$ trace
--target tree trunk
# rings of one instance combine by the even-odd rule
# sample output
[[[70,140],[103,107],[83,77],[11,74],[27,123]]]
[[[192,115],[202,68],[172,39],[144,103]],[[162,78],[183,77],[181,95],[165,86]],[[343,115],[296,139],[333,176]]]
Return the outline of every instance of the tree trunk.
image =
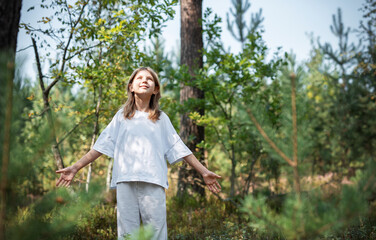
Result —
[[[20,13],[21,8],[22,0],[14,0],[12,1],[0,1],[0,27],[1,25],[0,32],[0,47],[1,51],[7,50],[8,51],[10,50],[13,54],[14,57],[16,50],[17,37],[19,25]]]
[[[300,179],[298,168],[298,154],[297,125],[297,121],[296,100],[296,84],[295,79],[296,81],[296,75],[292,73],[290,77],[291,81],[291,90],[292,88],[291,95],[292,115],[292,119],[293,131],[292,135],[293,145],[293,160],[294,164],[293,168],[294,174],[294,187],[300,201],[301,194]]]
[[[51,138],[52,146],[51,148],[53,153],[57,168],[60,169],[64,168],[63,160],[62,159],[58,146],[57,136],[56,134],[52,113],[49,102],[49,96],[50,90],[52,85],[46,88],[45,87],[43,78],[43,74],[41,69],[41,65],[38,51],[36,42],[34,38],[32,38],[32,40],[37,66],[39,78],[39,82],[42,92],[44,105],[44,109],[47,113],[47,120],[50,127],[51,133]]]
[[[193,80],[195,70],[202,68],[203,63],[202,54],[203,45],[202,34],[202,27],[200,20],[202,17],[202,0],[181,0],[181,65],[186,65],[192,78],[189,80]],[[180,134],[182,139],[192,151],[200,161],[200,162],[204,164],[204,150],[196,147],[198,143],[204,140],[204,127],[198,126],[188,117],[188,113],[186,113],[181,115],[180,124]],[[178,196],[181,197],[186,194],[189,186],[191,187],[193,191],[198,193],[203,197],[205,194],[203,183],[201,176],[184,162],[182,167],[179,169],[178,186]],[[180,101],[182,104],[190,98],[203,99],[204,95],[203,91],[191,86],[184,86],[182,83],[180,93]],[[203,115],[205,110],[201,107],[197,107],[193,110]],[[188,180],[188,178],[192,178],[193,182]]]
[[[0,214],[0,240],[5,239],[6,204],[6,199],[7,179],[10,157],[11,127],[13,91],[13,85],[16,47],[21,6],[22,0],[15,0],[13,1],[0,1],[0,72],[1,82],[6,84],[6,103],[4,127],[4,131],[1,176],[1,182],[0,189],[1,193]]]
[[[11,126],[12,110],[13,87],[14,67],[14,55],[11,59],[7,64],[6,61],[11,54],[4,54],[0,53],[0,58],[1,65],[7,65],[7,67],[1,66],[1,71],[5,68],[7,69],[5,74],[1,72],[1,75],[7,75],[5,81],[6,79],[6,90],[7,94],[6,99],[6,106],[4,126],[4,134],[2,154],[1,184],[1,195],[0,218],[0,239],[5,239],[5,232],[6,210],[6,203],[7,181],[8,169],[10,157]]]
[[[229,138],[232,143],[230,144],[231,152],[230,158],[231,160],[231,174],[230,181],[231,185],[230,190],[230,198],[234,198],[235,194],[236,173],[236,169],[237,161],[235,155],[235,146],[233,140],[234,139],[233,132],[233,126],[231,121],[228,126],[229,136]],[[231,108],[230,106],[230,112],[229,114],[230,118],[230,122],[232,119]]]
[[[90,149],[92,149],[95,143],[96,138],[98,134],[99,129],[98,125],[99,113],[101,103],[102,89],[101,85],[99,85],[98,92],[99,92],[98,95],[97,103],[95,111],[95,120],[93,130],[92,139]],[[91,162],[89,165],[86,182],[86,190],[88,193],[89,185],[91,180],[92,164]]]
[[[106,180],[106,192],[109,192],[110,187],[111,183],[111,173],[112,169],[113,161],[112,159],[108,159],[107,173]]]
[[[58,147],[58,142],[57,138],[54,124],[52,116],[52,112],[49,105],[49,101],[45,102],[45,107],[47,110],[47,116],[49,125],[51,129],[52,138],[52,151],[55,159],[56,165],[58,168],[59,169],[65,168],[64,167],[63,161],[61,155],[61,154]]]

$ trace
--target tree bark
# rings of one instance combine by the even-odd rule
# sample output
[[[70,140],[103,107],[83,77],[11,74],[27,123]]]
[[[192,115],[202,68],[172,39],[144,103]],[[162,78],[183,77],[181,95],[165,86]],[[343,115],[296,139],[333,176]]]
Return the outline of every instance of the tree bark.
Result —
[[[181,65],[185,65],[188,67],[191,77],[190,81],[194,80],[194,74],[195,70],[202,68],[203,64],[202,53],[203,46],[202,31],[202,26],[200,22],[202,18],[202,0],[181,0]],[[180,125],[180,134],[182,139],[192,151],[200,161],[204,165],[204,150],[197,148],[197,144],[204,140],[204,127],[198,126],[188,117],[188,113],[181,114]],[[191,187],[193,191],[198,193],[203,197],[205,193],[202,179],[196,171],[188,167],[187,163],[183,163],[183,166],[179,169],[178,186],[178,196],[182,197],[183,195],[187,193],[188,187]],[[180,97],[180,101],[182,104],[190,98],[199,99],[204,99],[204,92],[194,87],[181,84]],[[197,107],[193,110],[203,115],[204,111],[203,107]],[[188,180],[189,178],[193,178],[193,182]]]
[[[12,50],[11,51],[15,56],[16,49],[18,30],[19,26],[20,12],[21,8],[22,0],[15,0],[11,1],[0,1],[0,27],[1,25],[0,32],[0,51],[8,50],[6,51]]]
[[[20,13],[22,0],[16,0],[12,1],[0,1],[0,68],[1,72],[0,75],[2,83],[6,83],[6,106],[4,126],[4,131],[2,159],[1,178],[1,182],[0,189],[1,193],[0,214],[0,240],[5,239],[6,204],[7,176],[10,159],[11,127],[13,96],[13,85],[15,65],[15,57],[19,22],[20,18]]]

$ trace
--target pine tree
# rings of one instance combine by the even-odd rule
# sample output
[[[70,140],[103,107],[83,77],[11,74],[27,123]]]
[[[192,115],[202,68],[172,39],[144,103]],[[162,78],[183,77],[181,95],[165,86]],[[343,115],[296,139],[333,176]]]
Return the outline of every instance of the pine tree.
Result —
[[[256,13],[252,13],[250,21],[248,27],[244,19],[244,16],[251,6],[248,0],[242,1],[244,0],[232,0],[233,8],[230,9],[230,13],[235,20],[230,23],[230,18],[227,12],[227,27],[230,32],[235,39],[241,43],[243,49],[248,35],[254,34],[262,28],[262,22],[265,20],[262,16],[262,8]],[[237,29],[234,29],[234,22]]]
[[[325,43],[324,45],[318,44],[321,51],[326,60],[335,69],[330,69],[324,72],[329,83],[334,89],[334,95],[330,99],[332,103],[332,107],[329,115],[335,123],[332,127],[333,131],[338,137],[337,141],[341,149],[335,156],[342,165],[346,167],[345,175],[352,165],[362,164],[358,156],[375,156],[375,151],[373,146],[376,132],[371,130],[374,123],[373,119],[375,118],[373,108],[369,101],[375,93],[374,81],[370,81],[370,77],[374,68],[372,67],[374,48],[373,42],[375,38],[373,33],[363,24],[361,26],[363,38],[369,40],[363,44],[360,40],[358,44],[349,43],[349,36],[351,29],[345,27],[342,21],[342,11],[338,9],[337,15],[333,15],[333,22],[331,26],[331,30],[338,40],[338,45],[336,49],[330,43]],[[366,24],[372,28],[372,19]]]
[[[180,2],[181,6],[181,59],[180,63],[182,66],[186,66],[189,74],[185,80],[188,84],[181,83],[180,98],[181,104],[186,104],[188,100],[204,100],[204,92],[196,87],[189,86],[189,83],[192,82],[195,77],[195,72],[202,68],[203,62],[202,51],[203,47],[202,26],[200,22],[202,18],[202,0],[184,0]],[[188,115],[187,113],[182,113],[180,121],[180,135],[182,139],[196,156],[200,162],[204,164],[204,153],[202,148],[197,146],[200,143],[204,140],[204,126],[197,126]],[[188,193],[188,189],[191,188],[202,197],[205,195],[205,190],[201,176],[184,162],[182,166],[179,170],[178,189],[177,195],[183,199],[183,196]],[[202,115],[204,114],[204,109],[201,105],[196,103],[194,109]],[[189,177],[194,181],[188,181]]]
[[[309,133],[312,127],[310,123],[312,118],[309,106],[310,102],[306,96],[306,91],[303,80],[306,76],[302,67],[295,67],[290,59],[290,65],[285,68],[279,78],[281,82],[282,111],[278,121],[279,128],[273,127],[265,113],[260,105],[248,105],[248,112],[249,116],[264,139],[266,150],[276,156],[281,162],[285,162],[283,168],[287,175],[288,181],[292,186],[288,192],[278,198],[272,198],[260,195],[249,195],[244,202],[244,211],[249,214],[251,227],[276,233],[288,239],[309,239],[327,236],[343,231],[348,227],[359,223],[359,219],[365,217],[369,208],[368,201],[370,194],[375,191],[375,180],[369,175],[373,170],[376,164],[372,161],[368,161],[365,169],[357,174],[352,185],[339,186],[337,190],[332,189],[326,191],[323,186],[302,185],[302,178],[310,174],[310,157],[313,143]]]
[[[0,116],[3,123],[1,125],[0,136],[2,145],[1,154],[1,177],[0,192],[1,196],[0,203],[0,239],[5,239],[6,204],[7,198],[6,199],[8,184],[8,169],[10,161],[11,135],[12,120],[13,100],[13,92],[15,64],[15,57],[17,41],[18,29],[22,0],[18,0],[14,1],[0,1],[0,22],[1,26],[0,35],[0,81],[1,86],[6,86],[5,90],[6,90],[5,94],[1,94],[2,97],[6,95],[6,100],[0,101],[5,104],[0,108],[2,109],[6,109],[4,114],[2,110]]]
[[[248,113],[265,140],[267,148],[289,165],[283,167],[291,184],[295,187],[294,191],[289,191],[277,201],[265,196],[250,196],[245,200],[244,210],[250,215],[250,224],[256,228],[278,233],[288,239],[308,239],[335,236],[351,237],[343,233],[350,227],[363,225],[362,221],[369,221],[369,217],[374,215],[370,209],[375,198],[375,179],[372,175],[376,166],[373,156],[374,132],[372,126],[374,122],[374,102],[370,102],[374,90],[368,80],[368,73],[372,68],[363,62],[372,62],[369,54],[361,51],[362,48],[348,42],[348,37],[351,30],[343,26],[340,10],[333,18],[332,32],[338,37],[338,47],[336,51],[330,44],[320,45],[320,49],[314,49],[312,59],[307,65],[309,69],[305,72],[304,67],[296,68],[291,60],[279,78],[281,83],[282,112],[278,120],[278,129],[266,121],[267,117],[260,106],[248,106]],[[316,173],[322,171],[334,170],[338,173],[336,187],[331,189],[324,185],[314,186],[303,184],[300,180],[300,191],[297,186],[298,180]],[[296,79],[296,121],[294,121],[294,104],[292,92],[295,89],[292,79]],[[340,184],[344,173],[348,176],[352,184],[346,185]],[[297,168],[292,160],[297,151]],[[298,178],[294,168],[299,172]],[[372,36],[365,31],[366,36]],[[363,63],[358,62],[360,58]]]

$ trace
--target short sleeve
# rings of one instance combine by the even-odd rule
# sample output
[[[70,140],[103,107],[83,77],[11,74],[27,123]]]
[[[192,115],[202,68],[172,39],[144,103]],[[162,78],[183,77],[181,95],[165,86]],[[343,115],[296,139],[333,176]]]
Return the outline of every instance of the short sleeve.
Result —
[[[121,116],[122,118],[122,110],[119,110],[115,115],[111,121],[107,126],[102,132],[95,143],[93,147],[93,149],[112,158],[114,158],[114,154],[117,136],[117,135],[119,131],[120,121]]]
[[[162,121],[164,121],[163,125],[164,129],[163,133],[163,139],[165,147],[165,154],[164,152],[165,157],[168,161],[170,164],[174,164],[178,162],[183,160],[183,157],[190,155],[192,153],[188,147],[186,146],[177,133],[167,115],[162,112]]]

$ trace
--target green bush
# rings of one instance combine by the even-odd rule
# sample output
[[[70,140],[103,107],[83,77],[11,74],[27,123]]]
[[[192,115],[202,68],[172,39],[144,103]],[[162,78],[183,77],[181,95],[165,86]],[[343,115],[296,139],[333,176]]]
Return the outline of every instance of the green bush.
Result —
[[[167,219],[169,239],[183,240],[184,239],[254,239],[254,232],[247,225],[242,217],[235,212],[231,203],[225,203],[215,198],[211,198],[205,201],[198,201],[195,197],[185,196],[183,200],[176,198],[171,198],[167,200]]]
[[[79,225],[77,225],[74,232],[65,239],[74,240],[81,240],[88,239],[86,240],[101,239],[112,239],[117,240],[116,209],[113,204],[104,204],[102,203],[92,208],[89,214],[80,216]]]

